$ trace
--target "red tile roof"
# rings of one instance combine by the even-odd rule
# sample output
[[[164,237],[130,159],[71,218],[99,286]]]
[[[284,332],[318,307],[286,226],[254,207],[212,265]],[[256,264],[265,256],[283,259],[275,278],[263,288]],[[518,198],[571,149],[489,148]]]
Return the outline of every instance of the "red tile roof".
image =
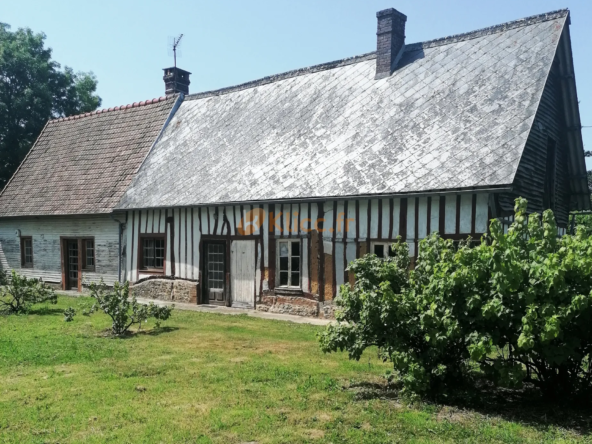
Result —
[[[175,103],[176,96],[154,99],[49,121],[29,153],[11,180],[0,194],[0,217],[108,213],[116,206],[162,129]]]

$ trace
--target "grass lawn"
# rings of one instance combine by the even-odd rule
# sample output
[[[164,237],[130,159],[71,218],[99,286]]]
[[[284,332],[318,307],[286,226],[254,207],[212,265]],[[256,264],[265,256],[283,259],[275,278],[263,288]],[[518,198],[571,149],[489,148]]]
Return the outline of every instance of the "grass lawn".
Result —
[[[323,355],[314,336],[322,327],[236,316],[176,311],[161,332],[151,335],[149,322],[147,332],[120,339],[105,337],[105,330],[110,326],[108,316],[97,313],[90,317],[78,315],[72,323],[63,322],[62,310],[70,305],[76,307],[80,300],[60,296],[58,305],[38,306],[27,316],[0,317],[0,443],[146,442],[205,443],[305,443],[476,442],[591,442],[590,437],[581,428],[542,418],[532,421],[481,411],[429,404],[412,407],[403,405],[384,388],[383,374],[388,367],[369,354],[361,362],[350,362],[344,354]]]

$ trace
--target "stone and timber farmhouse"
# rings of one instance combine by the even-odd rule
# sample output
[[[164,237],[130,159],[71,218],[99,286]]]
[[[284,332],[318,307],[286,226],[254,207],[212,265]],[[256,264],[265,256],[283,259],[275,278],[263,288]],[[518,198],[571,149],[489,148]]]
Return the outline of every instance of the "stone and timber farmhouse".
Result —
[[[388,256],[389,244],[399,235],[408,242],[411,256],[417,254],[418,242],[433,230],[448,238],[480,237],[492,216],[508,221],[516,196],[527,197],[530,211],[555,210],[561,234],[566,233],[569,211],[590,209],[569,30],[570,12],[562,10],[433,41],[405,44],[406,16],[393,9],[377,12],[377,48],[374,52],[210,92],[188,94],[189,73],[174,67],[164,70],[167,97],[49,122],[26,159],[0,195],[0,265],[60,286],[82,290],[86,283],[103,278],[108,283],[129,280],[138,295],[203,304],[226,305],[313,316],[328,314],[341,285],[354,279],[346,270],[348,262],[368,252]]]

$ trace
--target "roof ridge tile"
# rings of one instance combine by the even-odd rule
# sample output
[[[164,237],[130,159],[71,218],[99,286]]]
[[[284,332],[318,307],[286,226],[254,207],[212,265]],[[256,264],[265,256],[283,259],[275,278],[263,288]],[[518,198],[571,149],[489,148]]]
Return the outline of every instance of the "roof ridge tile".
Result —
[[[186,96],[186,100],[196,100],[223,95],[304,75],[346,66],[376,58],[376,51],[345,58],[271,75],[250,81],[218,89],[194,93]],[[569,9],[565,8],[519,19],[463,33],[426,41],[406,44],[403,52],[414,51],[473,39],[488,35],[559,18],[569,16]]]
[[[142,101],[129,104],[112,107],[74,115],[49,120],[49,123],[61,122],[65,121],[76,120],[82,118],[105,113],[110,112],[129,109],[144,106],[161,102],[177,97],[177,95],[171,95],[169,96],[162,96],[157,98],[149,99]]]

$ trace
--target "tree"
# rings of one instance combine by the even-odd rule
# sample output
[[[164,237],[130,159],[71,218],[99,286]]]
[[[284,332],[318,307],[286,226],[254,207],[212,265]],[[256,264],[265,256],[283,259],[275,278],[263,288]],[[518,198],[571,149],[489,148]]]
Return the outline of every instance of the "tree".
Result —
[[[125,282],[122,286],[119,282],[115,282],[112,289],[108,288],[101,279],[100,284],[91,283],[90,287],[91,297],[96,299],[98,307],[112,319],[112,331],[113,335],[118,336],[126,334],[133,325],[137,324],[140,330],[143,322],[146,322],[150,318],[154,318],[156,328],[160,327],[162,321],[166,321],[171,315],[174,305],[170,307],[165,306],[161,307],[157,306],[152,302],[148,305],[138,303],[135,295],[129,300],[129,282]]]
[[[100,106],[101,98],[95,94],[98,82],[92,73],[75,73],[69,66],[61,70],[59,64],[51,58],[52,50],[44,46],[46,36],[42,33],[35,34],[29,29],[22,29],[12,32],[9,25],[0,23],[0,190],[2,190],[30,149],[46,123],[49,119],[92,111]]]
[[[592,387],[592,230],[579,225],[575,235],[558,236],[552,210],[526,216],[526,200],[519,198],[516,202],[515,222],[505,234],[498,219],[491,220],[490,234],[484,235],[478,245],[465,241],[457,245],[434,234],[421,241],[415,270],[408,270],[407,244],[399,240],[393,247],[394,258],[385,260],[369,255],[355,261],[348,267],[356,276],[355,287],[342,286],[336,314],[337,324],[330,325],[320,338],[322,349],[327,352],[346,350],[352,359],[359,359],[366,347],[377,346],[385,360],[393,364],[395,375],[408,393],[431,395],[449,391],[470,381],[476,369],[494,384],[515,387],[529,381],[548,399],[589,399]]]

